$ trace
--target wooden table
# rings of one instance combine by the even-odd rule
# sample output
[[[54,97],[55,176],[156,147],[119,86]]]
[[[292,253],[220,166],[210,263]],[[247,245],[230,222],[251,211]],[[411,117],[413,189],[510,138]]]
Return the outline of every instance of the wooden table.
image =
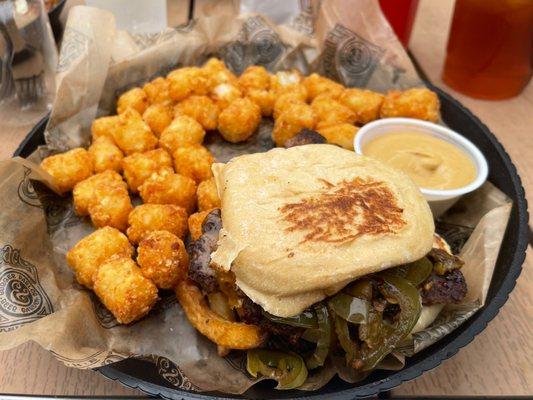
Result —
[[[531,361],[533,357],[533,265],[531,249],[528,254],[521,277],[509,300],[494,321],[468,346],[451,359],[444,362],[441,366],[394,390],[392,396],[413,395],[421,396],[434,395],[525,395],[533,393],[533,370]],[[446,87],[440,79],[448,28],[453,6],[453,0],[421,0],[410,46],[412,52],[427,75],[435,84],[447,90],[484,121],[503,143],[519,170],[530,204],[533,199],[533,142],[531,128],[533,124],[533,84],[529,85],[520,96],[510,100],[495,102],[475,100],[461,95]],[[12,350],[0,353],[0,393],[67,395],[89,395],[142,396],[141,392],[128,389],[118,383],[109,381],[97,372],[71,369],[56,361],[53,356],[36,345],[29,343]],[[15,129],[1,128],[2,144],[0,148],[0,159],[9,157],[31,126]]]

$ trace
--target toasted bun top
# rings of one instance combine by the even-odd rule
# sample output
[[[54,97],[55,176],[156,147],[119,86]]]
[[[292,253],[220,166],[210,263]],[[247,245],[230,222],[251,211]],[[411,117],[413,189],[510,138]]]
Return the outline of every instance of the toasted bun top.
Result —
[[[213,169],[222,207],[222,228],[216,252],[212,256],[212,262],[220,268],[234,271],[238,287],[255,302],[274,315],[283,316],[296,315],[312,304],[334,293],[356,278],[391,267],[417,260],[430,251],[433,240],[434,224],[429,206],[416,186],[408,176],[379,162],[332,145],[314,144],[285,149],[277,148],[268,152],[240,156],[225,164],[214,164]]]

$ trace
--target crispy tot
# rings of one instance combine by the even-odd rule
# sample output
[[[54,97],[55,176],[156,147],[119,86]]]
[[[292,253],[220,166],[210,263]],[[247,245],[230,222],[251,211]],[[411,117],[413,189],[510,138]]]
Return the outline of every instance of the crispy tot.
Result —
[[[435,122],[439,121],[440,115],[440,104],[437,94],[426,88],[413,88],[403,91],[391,91],[387,93],[381,107],[380,114],[381,118],[398,117],[404,117],[420,119]]]
[[[218,120],[218,129],[225,140],[234,143],[245,141],[256,131],[261,121],[261,110],[258,105],[247,98],[238,98],[230,103],[227,108],[220,113]]]
[[[233,73],[227,68],[223,61],[216,58],[210,58],[204,65],[202,69],[207,77],[208,82],[207,85],[210,91],[217,86],[223,83],[235,84],[237,83],[237,79]]]
[[[89,208],[98,201],[96,188],[101,186],[105,189],[121,188],[126,189],[127,187],[120,174],[113,170],[107,170],[94,175],[76,184],[73,190],[73,202],[76,214],[83,216],[89,215]]]
[[[228,83],[221,83],[213,88],[211,95],[211,97],[220,110],[224,110],[234,100],[242,97],[243,95],[240,89],[235,85]]]
[[[139,188],[140,195],[144,203],[161,204],[173,204],[183,207],[189,214],[193,211],[196,205],[196,184],[194,180],[186,176],[166,171],[162,171],[161,173],[153,175],[144,182]]]
[[[308,94],[308,99],[311,101],[321,94],[327,94],[334,98],[340,95],[344,88],[341,84],[332,80],[322,76],[316,73],[312,73],[312,74],[304,78],[303,83],[307,90]]]
[[[215,162],[215,160],[211,153],[204,147],[200,145],[189,145],[191,146],[179,147],[173,154],[175,171],[182,175],[192,178],[197,183],[209,179],[213,176],[211,169],[211,165]]]
[[[143,114],[146,109],[150,103],[147,95],[142,88],[135,87],[122,94],[118,99],[117,104],[117,114],[121,114],[129,108],[135,109],[139,114]]]
[[[303,79],[301,74],[298,70],[294,69],[289,71],[279,71],[275,74],[271,75],[270,84],[270,89],[278,95],[289,92],[294,92],[296,91],[305,93],[305,97],[307,98],[307,90],[303,83]]]
[[[96,201],[90,205],[88,210],[92,223],[97,227],[110,226],[122,231],[125,231],[127,227],[128,216],[132,209],[131,201],[126,187],[109,187],[105,185],[99,185],[95,187],[95,197]]]
[[[272,137],[277,146],[284,146],[285,142],[300,132],[301,128],[314,129],[316,122],[316,117],[314,112],[308,104],[302,103],[295,103],[288,106],[286,110],[275,121]]]
[[[106,136],[101,136],[94,139],[88,150],[93,162],[94,170],[97,173],[107,170],[113,170],[119,172],[121,171],[121,163],[124,156],[121,150],[117,147],[112,139]]]
[[[148,232],[160,230],[165,230],[183,239],[187,233],[188,228],[187,223],[187,214],[184,208],[175,205],[165,204],[144,204],[134,208],[130,214],[128,220],[129,226],[127,230],[128,237],[133,244],[138,243]]]
[[[205,219],[211,210],[204,210],[206,211],[197,212],[189,216],[188,221],[188,226],[191,238],[194,241],[199,239],[203,232],[202,230],[202,226]]]
[[[104,261],[114,255],[121,255],[125,257],[131,257],[133,253],[133,248],[125,235],[116,229],[109,227],[104,227],[97,230],[82,239],[72,248],[67,252],[66,259],[70,267],[75,273],[77,281],[82,285],[92,289],[97,270]]]
[[[147,124],[143,120],[141,115],[135,109],[129,108],[119,115],[118,124],[113,132],[113,138],[117,146],[127,155],[139,152],[144,152],[155,148],[157,144],[157,138],[152,132]]]
[[[122,164],[125,178],[129,188],[133,193],[137,193],[140,185],[153,174],[160,173],[163,169],[172,172],[172,160],[169,154],[163,149],[156,149],[141,153],[136,153],[126,157],[123,159]]]
[[[254,89],[249,89],[246,93],[246,97],[259,106],[261,111],[261,116],[271,116],[273,111],[274,106],[276,99],[276,95],[272,92],[268,90]]]
[[[171,154],[179,147],[197,144],[201,144],[205,136],[205,131],[200,123],[191,117],[184,115],[178,115],[173,119],[171,123],[162,133],[159,139],[159,146],[166,150]]]
[[[243,350],[257,347],[261,345],[266,338],[258,326],[237,322],[229,321],[221,317],[209,307],[200,289],[193,283],[189,280],[184,280],[179,282],[176,288],[177,297],[185,313],[191,324],[202,334],[215,343],[226,348]]]
[[[91,127],[92,139],[94,140],[99,137],[104,136],[108,137],[112,139],[114,138],[114,132],[119,125],[119,115],[114,115],[112,116],[107,116],[98,118],[94,120]]]
[[[306,98],[301,93],[297,92],[290,92],[282,94],[276,98],[274,105],[273,112],[273,116],[275,120],[285,111],[286,111],[289,105],[297,103],[305,104]]]
[[[160,135],[167,126],[172,122],[173,116],[173,112],[172,108],[169,104],[161,103],[156,103],[158,104],[153,104],[148,107],[143,114],[142,118],[144,120],[156,137],[160,137]]]
[[[220,208],[221,204],[218,194],[214,178],[203,181],[199,184],[196,192],[198,207],[199,211],[203,211],[208,210],[215,208]]]
[[[270,82],[271,76],[263,66],[253,65],[246,68],[246,70],[242,73],[238,79],[238,84],[243,90],[247,92],[252,89],[259,90],[268,90],[270,87]]]
[[[345,123],[341,123],[343,124],[331,125],[324,127],[318,127],[318,131],[321,135],[325,137],[328,143],[335,144],[349,150],[354,150],[353,141],[355,136],[359,129],[359,128],[351,124]]]
[[[184,67],[171,71],[167,76],[167,80],[169,83],[169,93],[172,100],[176,101],[180,101],[191,95],[204,95],[208,93],[208,80],[204,71],[197,67]]]
[[[356,123],[365,124],[378,118],[384,98],[382,94],[368,90],[355,88],[354,88],[344,90],[338,99],[338,101],[353,111],[357,116]]]
[[[143,239],[141,240],[137,249],[137,262],[143,275],[154,283],[161,289],[171,289],[175,287],[179,281],[187,278],[189,258],[184,244],[182,240],[173,234],[167,231],[154,231],[145,235]]]
[[[166,79],[162,77],[158,77],[144,85],[143,89],[147,96],[151,104],[166,103],[172,100],[170,96],[169,87],[169,83]]]
[[[311,104],[311,106],[317,118],[317,127],[322,127],[344,123],[352,124],[357,120],[357,115],[352,110],[325,94],[323,94],[315,98]]]
[[[73,189],[76,184],[84,180],[93,174],[93,162],[89,153],[84,148],[75,148],[66,152],[47,157],[40,162],[40,167],[53,177],[58,191],[64,193]]]
[[[137,265],[131,258],[118,255],[110,258],[101,264],[97,272],[94,284],[94,291],[105,306],[115,317],[120,324],[127,324],[139,319],[146,315],[152,308],[158,300],[158,290],[154,283],[150,280],[143,276],[140,269]]]
[[[201,124],[205,130],[216,130],[218,117],[220,111],[216,104],[207,96],[191,96],[176,105],[174,109],[176,115],[186,115],[191,117]]]

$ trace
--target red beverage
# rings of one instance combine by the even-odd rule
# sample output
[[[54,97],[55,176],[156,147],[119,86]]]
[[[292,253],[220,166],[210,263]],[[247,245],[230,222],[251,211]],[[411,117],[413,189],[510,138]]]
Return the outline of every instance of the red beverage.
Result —
[[[443,80],[450,86],[460,92],[476,98],[489,99],[504,99],[518,95],[527,84],[532,75],[533,43],[533,0],[457,0],[449,37],[446,60],[443,73]]]
[[[397,36],[405,48],[407,49],[419,0],[380,0],[379,2],[384,15],[385,15]]]

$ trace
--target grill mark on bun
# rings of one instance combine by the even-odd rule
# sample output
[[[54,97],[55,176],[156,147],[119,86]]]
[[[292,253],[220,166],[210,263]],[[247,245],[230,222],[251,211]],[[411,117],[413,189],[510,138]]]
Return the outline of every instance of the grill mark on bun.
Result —
[[[384,182],[377,181],[370,179],[363,179],[358,177],[350,181],[343,181],[335,185],[327,181],[320,180],[324,187],[323,191],[318,195],[303,199],[298,202],[285,204],[278,209],[283,215],[282,219],[290,224],[284,231],[289,232],[305,232],[302,243],[310,241],[317,242],[342,243],[350,241],[364,235],[394,234],[407,223],[402,217],[403,209],[398,206],[394,195]]]

